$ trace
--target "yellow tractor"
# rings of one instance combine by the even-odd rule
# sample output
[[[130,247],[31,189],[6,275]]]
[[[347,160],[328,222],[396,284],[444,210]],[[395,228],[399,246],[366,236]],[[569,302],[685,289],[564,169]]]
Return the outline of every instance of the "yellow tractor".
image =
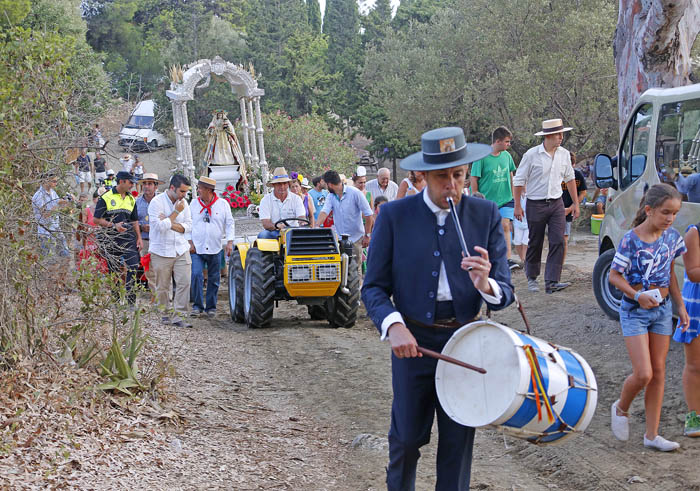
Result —
[[[317,320],[327,319],[331,327],[352,328],[356,321],[360,295],[359,286],[360,280],[356,260],[352,252],[352,244],[345,234],[339,241],[330,228],[312,228],[298,225],[309,222],[301,219],[284,219],[275,223],[285,225],[277,239],[256,239],[250,243],[237,243],[229,264],[229,303],[233,322],[245,322],[249,328],[261,328],[270,326],[275,304],[281,300],[295,300],[302,305],[306,305],[312,319]]]

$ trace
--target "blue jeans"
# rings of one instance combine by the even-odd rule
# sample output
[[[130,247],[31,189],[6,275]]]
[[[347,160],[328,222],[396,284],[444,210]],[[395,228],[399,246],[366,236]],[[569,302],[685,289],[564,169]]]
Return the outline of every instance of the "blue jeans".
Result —
[[[220,254],[199,254],[191,253],[192,265],[192,283],[193,309],[207,312],[216,310],[217,297],[220,284]],[[203,271],[205,263],[207,268],[206,308],[204,305],[203,292],[204,285]]]
[[[275,239],[279,238],[280,234],[279,230],[276,231],[264,230],[259,233],[257,237],[263,239]]]

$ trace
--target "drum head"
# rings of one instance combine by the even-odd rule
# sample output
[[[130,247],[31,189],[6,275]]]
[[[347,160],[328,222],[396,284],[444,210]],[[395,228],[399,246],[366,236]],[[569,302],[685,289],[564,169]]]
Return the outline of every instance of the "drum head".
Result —
[[[466,325],[454,333],[441,353],[483,368],[488,372],[484,374],[439,360],[436,371],[436,391],[442,407],[451,419],[465,426],[479,427],[506,421],[522,403],[530,381],[526,359],[516,349],[516,344],[520,344],[515,333],[507,327],[488,321],[479,321]]]

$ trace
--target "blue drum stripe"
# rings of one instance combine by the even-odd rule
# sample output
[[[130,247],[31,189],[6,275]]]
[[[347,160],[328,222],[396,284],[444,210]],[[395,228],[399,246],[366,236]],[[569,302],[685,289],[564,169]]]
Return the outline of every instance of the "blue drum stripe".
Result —
[[[575,428],[584,414],[590,391],[580,387],[581,381],[588,382],[582,364],[571,353],[565,350],[560,350],[559,354],[564,361],[566,368],[566,373],[575,379],[575,388],[569,388],[565,405],[560,414],[561,418],[569,425],[573,428]],[[567,435],[568,428],[563,431],[558,430],[563,422],[557,418],[554,424],[547,428],[543,433],[553,433],[537,440],[541,442],[550,442],[555,441]]]
[[[508,426],[516,428],[522,428],[537,416],[537,406],[534,399],[526,398],[515,414],[507,421],[503,423],[503,426]],[[524,345],[532,345],[535,349],[535,353],[539,363],[542,374],[543,383],[546,393],[549,389],[549,374],[547,361],[546,357],[541,354],[536,341],[528,335],[515,331]],[[528,388],[528,393],[534,393],[531,379]],[[547,417],[543,407],[543,417]],[[516,346],[516,349],[522,349],[522,346]]]

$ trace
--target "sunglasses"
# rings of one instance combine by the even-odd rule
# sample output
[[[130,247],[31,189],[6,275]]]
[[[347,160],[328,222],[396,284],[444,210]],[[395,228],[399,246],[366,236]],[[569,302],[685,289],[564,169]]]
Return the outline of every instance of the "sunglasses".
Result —
[[[205,213],[203,221],[206,223],[210,223],[210,217],[208,209],[205,209]]]

